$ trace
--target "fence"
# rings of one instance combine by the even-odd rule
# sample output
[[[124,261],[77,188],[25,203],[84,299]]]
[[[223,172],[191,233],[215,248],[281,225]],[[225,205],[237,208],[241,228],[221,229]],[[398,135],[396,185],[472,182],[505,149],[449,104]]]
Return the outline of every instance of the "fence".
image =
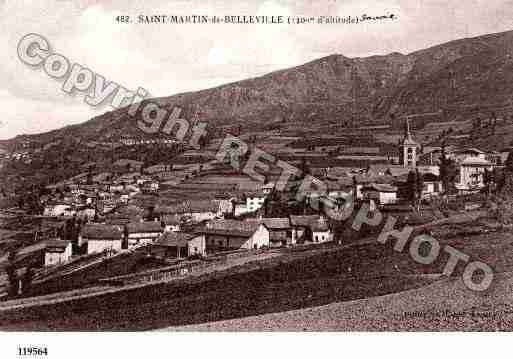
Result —
[[[142,272],[138,273],[120,276],[100,279],[97,281],[101,284],[116,285],[121,285],[134,284],[144,282],[161,281],[179,277],[195,272],[209,268],[211,268],[227,263],[227,257],[223,257],[213,260],[198,260],[162,268]]]
[[[41,268],[43,269],[38,270],[33,280],[42,280],[54,274],[61,274],[61,272],[65,271],[67,272],[81,267],[96,261],[101,258],[106,257],[106,254],[102,252],[103,253],[96,253],[88,255],[84,255],[73,258],[67,262],[52,266]]]
[[[192,273],[208,269],[212,269],[218,266],[226,264],[230,260],[237,259],[269,252],[269,250],[260,249],[258,250],[237,250],[226,252],[222,252],[218,253],[214,256],[207,259],[183,262],[179,264],[132,274],[100,279],[97,281],[101,284],[116,285],[124,285],[145,282],[169,280],[173,278],[177,278]]]

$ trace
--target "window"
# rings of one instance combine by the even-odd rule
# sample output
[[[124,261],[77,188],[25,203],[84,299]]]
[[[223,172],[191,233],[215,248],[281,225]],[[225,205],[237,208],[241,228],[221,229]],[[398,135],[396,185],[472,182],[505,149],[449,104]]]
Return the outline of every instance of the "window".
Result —
[[[320,241],[318,239],[318,237],[316,234],[315,238],[315,242],[316,242]]]

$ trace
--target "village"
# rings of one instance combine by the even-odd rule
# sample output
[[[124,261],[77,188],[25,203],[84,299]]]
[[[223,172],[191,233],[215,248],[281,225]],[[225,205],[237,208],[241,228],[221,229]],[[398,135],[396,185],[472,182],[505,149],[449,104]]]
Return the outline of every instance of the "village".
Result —
[[[487,152],[474,148],[451,146],[423,146],[416,139],[407,119],[401,137],[386,153],[380,153],[379,148],[333,145],[308,145],[303,152],[296,150],[289,158],[301,171],[280,191],[276,188],[279,174],[273,166],[265,175],[263,181],[252,178],[231,163],[231,155],[222,161],[216,159],[213,152],[220,141],[215,141],[200,151],[189,149],[191,156],[211,152],[211,159],[198,163],[145,166],[143,162],[131,159],[122,159],[113,163],[113,172],[99,172],[89,163],[85,172],[64,181],[46,186],[44,195],[39,198],[39,213],[25,213],[19,208],[2,209],[2,218],[7,221],[22,218],[31,227],[21,244],[6,252],[1,259],[7,274],[4,278],[4,299],[35,295],[46,290],[33,291],[29,288],[34,278],[44,282],[44,278],[78,271],[83,273],[115,258],[133,257],[142,263],[114,273],[107,271],[94,278],[100,280],[168,267],[174,270],[204,261],[276,250],[283,248],[346,244],[355,239],[317,203],[324,198],[342,209],[351,199],[358,209],[365,202],[370,208],[399,215],[405,223],[414,224],[444,217],[437,205],[450,202],[458,204],[463,211],[479,209],[483,204],[479,199],[501,186],[502,169],[508,161],[509,152]],[[316,152],[324,158],[356,159],[362,163],[371,156],[385,158],[385,162],[363,166],[314,167]],[[324,190],[307,189],[299,198],[296,193],[305,175],[312,175],[326,185]],[[122,139],[123,146],[137,145],[136,140]],[[254,135],[241,137],[254,142]],[[273,151],[273,143],[262,148]]]

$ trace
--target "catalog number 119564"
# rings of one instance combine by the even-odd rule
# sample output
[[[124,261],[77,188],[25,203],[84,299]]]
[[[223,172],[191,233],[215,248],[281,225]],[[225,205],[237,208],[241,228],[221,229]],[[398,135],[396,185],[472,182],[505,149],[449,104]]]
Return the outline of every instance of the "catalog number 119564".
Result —
[[[25,347],[18,347],[18,356],[23,357],[38,357],[47,356],[48,354],[48,349],[47,347],[35,346],[29,346]]]

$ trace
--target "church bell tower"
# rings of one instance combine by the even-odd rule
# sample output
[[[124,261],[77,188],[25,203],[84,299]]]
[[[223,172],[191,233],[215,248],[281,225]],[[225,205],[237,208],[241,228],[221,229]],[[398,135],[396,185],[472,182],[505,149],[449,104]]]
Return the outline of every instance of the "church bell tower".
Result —
[[[417,163],[417,152],[419,145],[414,141],[410,130],[410,126],[409,119],[407,119],[405,124],[405,128],[404,137],[400,145],[400,162],[404,167],[408,167],[415,168]]]

